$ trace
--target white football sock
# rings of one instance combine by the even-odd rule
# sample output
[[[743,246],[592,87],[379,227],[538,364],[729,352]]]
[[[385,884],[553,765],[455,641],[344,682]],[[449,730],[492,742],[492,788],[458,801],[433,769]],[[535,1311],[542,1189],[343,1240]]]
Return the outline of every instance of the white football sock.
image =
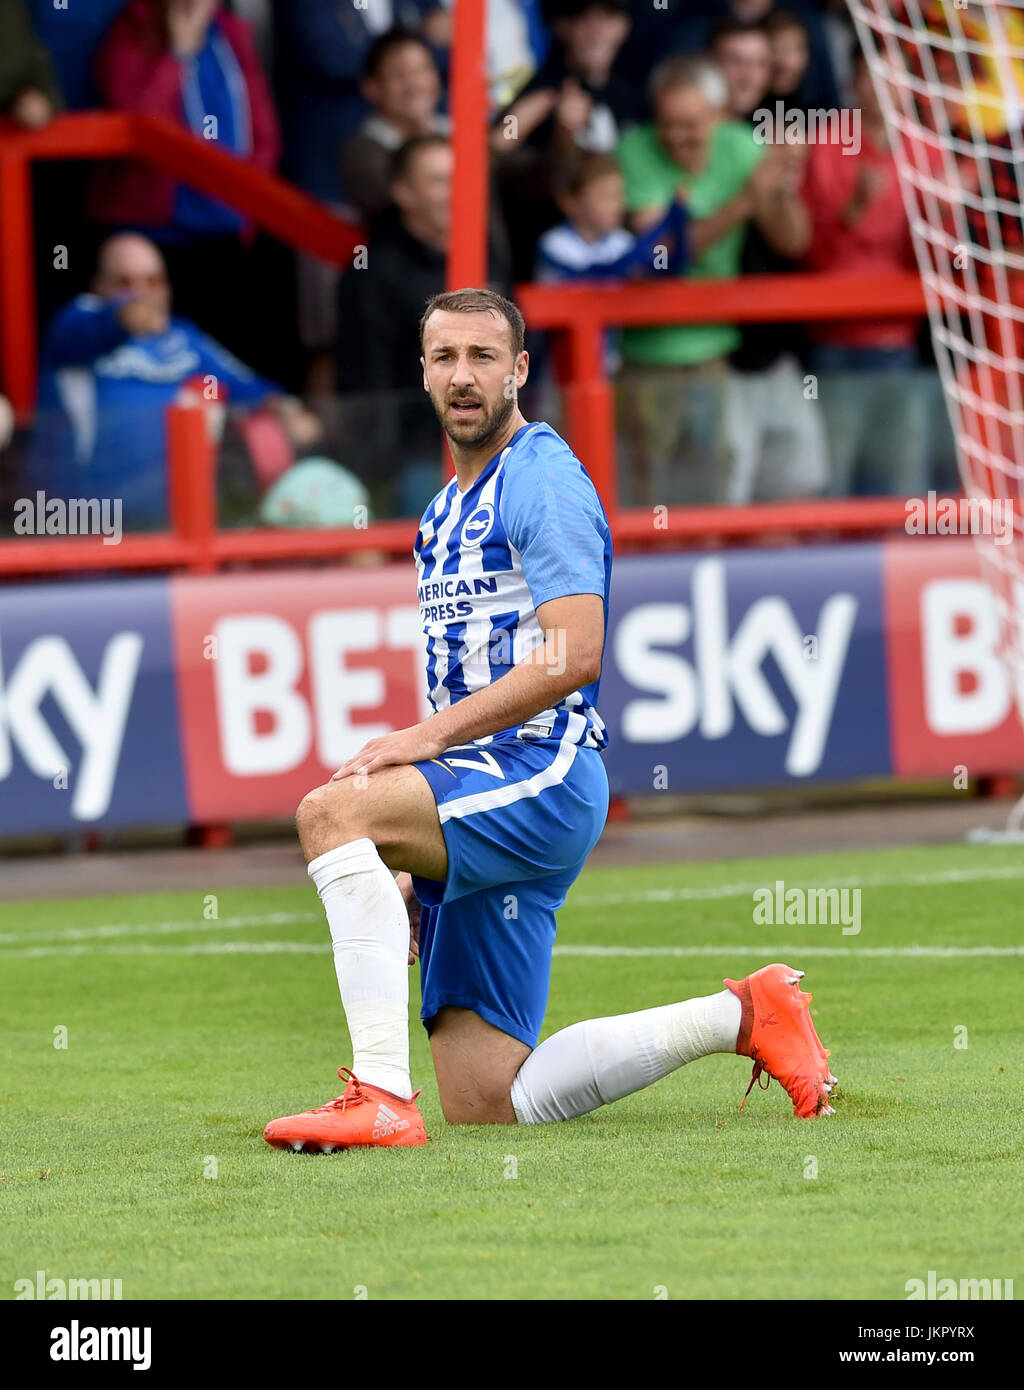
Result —
[[[308,863],[308,872],[325,907],[333,942],[335,967],[353,1048],[352,1069],[357,1079],[383,1088],[408,1100],[412,1094],[409,1070],[409,915],[400,889],[369,838],[359,838],[329,851]]]
[[[741,1002],[727,989],[717,994],[621,1016],[589,1020],[574,1024],[542,1042],[523,1064],[512,1083],[511,1100],[519,1123],[539,1123],[576,1117],[652,1084],[684,1064],[714,1052],[735,1052],[741,1021]]]

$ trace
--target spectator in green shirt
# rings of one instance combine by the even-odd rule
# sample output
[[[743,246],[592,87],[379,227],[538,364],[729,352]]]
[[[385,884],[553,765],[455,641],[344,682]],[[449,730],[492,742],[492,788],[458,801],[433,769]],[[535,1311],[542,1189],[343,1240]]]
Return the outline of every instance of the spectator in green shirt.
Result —
[[[807,241],[806,211],[792,188],[785,146],[758,145],[751,127],[727,118],[727,88],[719,69],[707,59],[673,56],[656,68],[649,83],[654,120],[625,134],[618,149],[633,230],[641,234],[660,217],[677,194],[689,213],[691,259],[683,273],[694,277],[733,277],[739,274],[746,225],[753,220],[768,243],[781,254],[801,254]],[[728,370],[727,357],[740,343],[739,331],[729,323],[633,328],[623,334],[622,405],[633,464],[623,486],[636,503],[724,500],[728,493],[729,460],[722,423]]]

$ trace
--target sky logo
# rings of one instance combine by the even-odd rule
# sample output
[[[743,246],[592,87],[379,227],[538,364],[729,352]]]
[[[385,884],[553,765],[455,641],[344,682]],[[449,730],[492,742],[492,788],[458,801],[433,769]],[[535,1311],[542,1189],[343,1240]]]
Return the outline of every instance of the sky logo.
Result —
[[[166,580],[116,581],[94,583],[8,587],[0,606],[0,833],[22,833],[103,824],[138,824],[155,815],[173,822],[186,810],[170,625],[170,591]]]
[[[691,567],[689,602],[678,599],[637,602],[616,625],[611,644],[615,663],[637,694],[622,704],[621,734],[631,745],[653,745],[664,751],[692,735],[708,745],[734,736],[743,725],[757,739],[785,740],[783,770],[788,777],[812,777],[822,766],[860,604],[857,596],[841,589],[823,594],[811,633],[805,632],[786,597],[768,592],[730,609],[726,560],[708,557]]]

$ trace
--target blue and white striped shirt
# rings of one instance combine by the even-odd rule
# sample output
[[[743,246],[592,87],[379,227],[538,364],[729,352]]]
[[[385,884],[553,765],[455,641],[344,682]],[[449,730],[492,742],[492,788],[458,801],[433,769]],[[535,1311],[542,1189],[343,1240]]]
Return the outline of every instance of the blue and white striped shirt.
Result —
[[[592,592],[603,597],[606,630],[612,556],[610,529],[600,498],[579,460],[549,424],[525,424],[463,494],[454,477],[426,509],[415,542],[419,605],[426,644],[428,696],[437,712],[497,680],[545,640],[535,610],[553,598]],[[514,729],[474,740],[483,745],[494,738],[547,739],[601,749],[607,745],[606,728],[596,709],[599,678]]]

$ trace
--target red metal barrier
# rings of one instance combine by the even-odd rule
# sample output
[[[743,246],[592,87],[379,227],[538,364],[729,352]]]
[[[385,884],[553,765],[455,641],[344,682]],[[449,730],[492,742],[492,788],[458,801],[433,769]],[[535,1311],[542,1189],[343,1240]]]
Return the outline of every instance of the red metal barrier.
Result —
[[[811,274],[746,277],[729,280],[687,279],[648,281],[616,286],[522,284],[517,287],[516,298],[529,325],[561,335],[569,439],[578,457],[584,461],[610,513],[617,512],[617,472],[615,460],[614,393],[603,367],[604,332],[609,328],[647,325],[827,320],[923,316],[927,309],[919,276],[912,274],[856,275]]]
[[[170,532],[124,536],[117,545],[105,545],[101,536],[22,538],[0,542],[0,578],[107,570],[182,570],[206,574],[228,565],[335,560],[375,550],[385,556],[410,555],[416,524],[412,519],[381,521],[360,529],[216,529],[216,452],[209,436],[206,406],[196,404],[173,406],[168,411],[169,496]],[[615,545],[623,549],[652,549],[664,544],[750,542],[823,536],[850,536],[905,529],[905,502],[898,498],[862,498],[735,506],[621,510],[610,513]]]
[[[194,556],[190,568],[198,572],[209,572],[215,569],[212,554],[212,544],[217,529],[216,476],[216,456],[210,435],[208,412],[201,406],[171,408],[168,412],[167,423],[168,456],[176,465],[169,471],[169,512],[172,531],[181,537]]]

